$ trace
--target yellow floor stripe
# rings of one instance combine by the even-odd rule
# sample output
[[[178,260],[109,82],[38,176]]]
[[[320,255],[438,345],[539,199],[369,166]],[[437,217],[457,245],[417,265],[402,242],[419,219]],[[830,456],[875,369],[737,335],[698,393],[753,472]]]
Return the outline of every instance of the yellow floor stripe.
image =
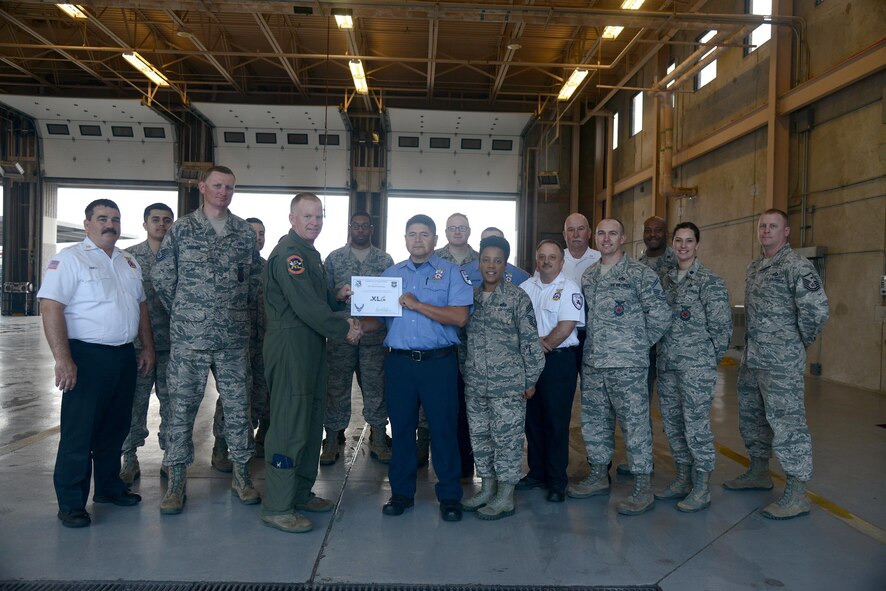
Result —
[[[813,492],[807,490],[807,495],[814,504],[823,509],[851,527],[886,546],[886,530],[862,519],[833,502]],[[749,459],[734,450],[720,444],[716,444],[717,451],[722,455],[746,467],[750,464]],[[777,474],[770,472],[772,479],[784,483],[784,478]]]
[[[59,433],[60,426],[57,426],[44,431],[0,447],[0,456],[3,456],[23,448],[27,446]]]

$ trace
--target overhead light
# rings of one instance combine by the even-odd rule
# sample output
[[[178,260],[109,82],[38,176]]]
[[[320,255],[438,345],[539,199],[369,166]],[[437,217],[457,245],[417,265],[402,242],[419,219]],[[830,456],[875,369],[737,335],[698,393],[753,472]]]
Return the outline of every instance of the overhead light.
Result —
[[[337,25],[339,29],[354,29],[353,12],[351,9],[332,9],[331,13],[335,18]]]
[[[516,42],[512,42],[507,45],[507,49],[514,51],[518,50],[522,48],[521,44]]]
[[[602,37],[605,39],[616,39],[623,30],[624,26],[608,26],[603,29]],[[625,0],[621,5],[621,9],[628,10],[638,10],[643,4],[645,0]]]
[[[361,60],[350,60],[349,65],[356,91],[361,94],[368,94],[369,91],[365,73]]]
[[[69,3],[56,3],[56,6],[70,17],[76,19],[87,19],[88,15],[84,11],[82,6]]]
[[[560,91],[558,96],[558,100],[563,101],[568,100],[574,93],[588,74],[588,70],[584,69],[575,69]]]
[[[129,63],[149,79],[157,85],[165,87],[169,86],[169,82],[165,75],[152,65],[136,52],[126,52],[122,54]]]
[[[22,178],[24,174],[24,167],[17,161],[2,161],[0,164],[0,177]]]

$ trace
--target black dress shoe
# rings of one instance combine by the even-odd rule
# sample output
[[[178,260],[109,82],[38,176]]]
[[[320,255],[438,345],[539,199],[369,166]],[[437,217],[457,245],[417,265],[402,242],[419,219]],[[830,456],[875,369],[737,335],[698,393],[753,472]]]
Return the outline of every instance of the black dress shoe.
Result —
[[[561,503],[565,501],[565,496],[563,491],[551,489],[547,492],[546,501],[556,503]]]
[[[445,500],[440,502],[440,508],[441,518],[445,521],[455,522],[461,520],[463,515],[463,511],[461,503],[458,501],[447,501]]]
[[[119,506],[133,506],[139,503],[143,499],[140,495],[129,490],[126,490],[115,496],[94,495],[92,500],[96,503],[110,503]]]
[[[543,488],[546,486],[544,481],[531,477],[527,475],[520,479],[520,480],[515,486],[515,490],[521,491],[534,489],[537,488]]]
[[[84,510],[78,509],[67,511],[58,510],[58,518],[62,521],[62,525],[69,528],[78,528],[90,526],[91,522],[90,515]]]
[[[384,515],[395,516],[402,515],[406,509],[414,506],[414,499],[399,495],[393,495],[384,505],[382,510]]]

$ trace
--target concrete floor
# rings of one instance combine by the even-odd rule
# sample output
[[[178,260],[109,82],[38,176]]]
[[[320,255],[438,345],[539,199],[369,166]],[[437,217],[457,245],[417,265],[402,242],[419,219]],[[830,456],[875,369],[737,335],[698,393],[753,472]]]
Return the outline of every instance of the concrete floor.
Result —
[[[242,506],[230,493],[230,477],[210,469],[211,414],[216,394],[210,383],[195,433],[198,460],[190,470],[186,508],[180,516],[161,516],[158,507],[164,486],[159,477],[161,454],[156,442],[157,408],[151,404],[149,443],[139,452],[142,474],[134,489],[145,498],[135,509],[89,504],[93,527],[74,531],[60,526],[51,478],[58,438],[59,392],[52,387],[52,361],[38,319],[1,317],[0,330],[0,580],[107,580],[354,583],[402,583],[576,586],[658,584],[665,590],[797,589],[872,590],[886,588],[886,428],[886,397],[813,379],[807,383],[808,416],[814,439],[816,471],[810,486],[814,502],[811,516],[775,523],[760,516],[758,510],[780,494],[781,480],[772,492],[726,492],[719,484],[743,470],[744,449],[738,433],[734,367],[722,367],[713,417],[719,453],[711,509],[692,516],[675,511],[673,502],[658,501],[654,510],[637,518],[616,515],[615,504],[630,493],[631,479],[616,477],[611,497],[548,504],[540,490],[517,493],[517,515],[498,522],[482,522],[468,513],[460,524],[440,521],[434,499],[432,469],[420,470],[416,508],[397,518],[383,516],[380,509],[390,492],[385,467],[370,459],[357,394],[345,461],[321,469],[315,493],[338,500],[336,512],[312,517],[316,528],[306,535],[288,535],[259,525],[259,506]],[[657,422],[655,487],[662,487],[674,474],[665,439]],[[578,424],[573,421],[570,475],[580,479],[587,472]],[[252,467],[259,490],[264,487],[263,462],[253,459]],[[475,482],[465,484],[466,495],[478,488]]]

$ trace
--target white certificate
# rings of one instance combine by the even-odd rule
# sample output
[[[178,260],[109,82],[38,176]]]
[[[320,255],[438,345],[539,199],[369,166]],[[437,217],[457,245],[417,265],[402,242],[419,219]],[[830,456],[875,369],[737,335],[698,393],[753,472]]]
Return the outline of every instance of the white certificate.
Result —
[[[353,276],[351,280],[352,293],[351,298],[351,315],[357,317],[398,317],[402,316],[402,309],[399,303],[399,299],[402,293],[402,277],[381,277]]]

